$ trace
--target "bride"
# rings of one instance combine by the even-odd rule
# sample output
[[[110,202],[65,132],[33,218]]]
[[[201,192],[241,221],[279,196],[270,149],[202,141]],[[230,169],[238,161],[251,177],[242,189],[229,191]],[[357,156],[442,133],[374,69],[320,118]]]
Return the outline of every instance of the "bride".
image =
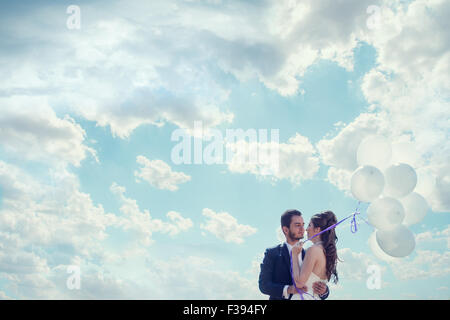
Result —
[[[303,263],[301,255],[303,243],[299,242],[293,246],[292,253],[292,263],[294,280],[297,287],[302,289],[303,297],[305,300],[318,299],[318,295],[313,293],[312,284],[315,282],[322,282],[327,283],[333,277],[334,283],[337,283],[338,277],[336,269],[337,257],[336,243],[337,239],[334,228],[331,229],[315,237],[314,236],[337,222],[336,217],[332,211],[328,211],[314,215],[311,219],[307,229],[307,237],[314,243],[308,250],[307,248]],[[297,293],[292,296],[291,300],[297,300],[301,299],[300,294]]]

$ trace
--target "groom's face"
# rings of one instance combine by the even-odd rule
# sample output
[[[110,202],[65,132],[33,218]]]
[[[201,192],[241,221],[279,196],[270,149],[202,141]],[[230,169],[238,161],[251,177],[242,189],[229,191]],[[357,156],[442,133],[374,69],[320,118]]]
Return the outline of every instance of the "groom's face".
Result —
[[[291,220],[291,223],[289,229],[289,237],[293,240],[298,240],[303,239],[304,235],[304,221],[302,217],[300,216],[293,216]]]

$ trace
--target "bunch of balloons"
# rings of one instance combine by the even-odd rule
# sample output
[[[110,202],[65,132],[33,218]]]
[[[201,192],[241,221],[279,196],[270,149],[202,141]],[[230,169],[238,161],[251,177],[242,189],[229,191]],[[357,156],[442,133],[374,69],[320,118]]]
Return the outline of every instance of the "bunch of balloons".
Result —
[[[392,146],[388,140],[380,136],[369,136],[360,143],[357,152],[357,161],[359,168],[354,171],[351,180],[351,191],[354,197],[360,201],[370,203],[367,212],[369,223],[376,228],[375,238],[380,250],[392,257],[405,257],[412,253],[415,247],[415,236],[407,227],[421,221],[425,216],[428,210],[428,205],[426,201],[420,194],[413,192],[417,183],[417,175],[413,167],[405,163],[391,163],[392,153]]]

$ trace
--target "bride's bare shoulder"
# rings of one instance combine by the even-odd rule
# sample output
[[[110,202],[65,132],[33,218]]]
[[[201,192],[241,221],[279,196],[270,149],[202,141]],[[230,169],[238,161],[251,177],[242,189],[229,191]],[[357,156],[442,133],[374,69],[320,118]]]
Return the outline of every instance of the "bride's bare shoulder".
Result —
[[[317,245],[313,245],[306,250],[306,254],[312,255],[313,256],[317,256],[323,253],[323,250],[321,246]]]

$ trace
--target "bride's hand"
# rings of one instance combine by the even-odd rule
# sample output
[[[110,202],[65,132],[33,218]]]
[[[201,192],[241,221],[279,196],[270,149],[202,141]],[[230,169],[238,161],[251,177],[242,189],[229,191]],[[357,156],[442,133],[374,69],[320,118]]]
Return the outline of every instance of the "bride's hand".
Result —
[[[303,246],[303,242],[300,241],[294,245],[292,249],[292,254],[298,256],[302,251]]]

